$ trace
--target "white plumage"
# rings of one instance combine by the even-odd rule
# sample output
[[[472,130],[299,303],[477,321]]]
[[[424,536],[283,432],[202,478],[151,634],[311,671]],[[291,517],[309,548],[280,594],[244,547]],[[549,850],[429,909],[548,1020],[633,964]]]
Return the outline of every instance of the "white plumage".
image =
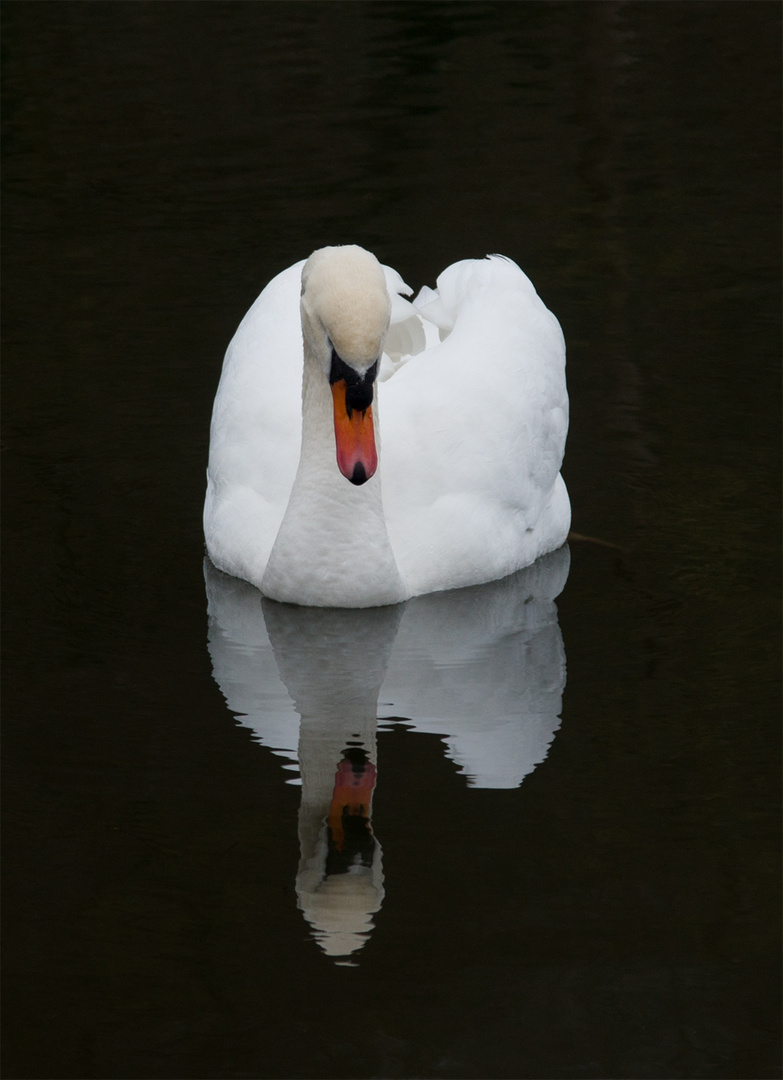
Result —
[[[366,607],[398,602],[415,595],[490,581],[512,573],[566,541],[571,507],[560,471],[568,424],[564,339],[557,320],[538,297],[531,282],[513,262],[500,256],[454,263],[439,276],[436,290],[422,289],[414,301],[399,275],[359,247],[324,248],[275,277],[247,312],[227,351],[213,412],[204,525],[208,552],[217,568],[248,581],[274,599],[315,606]],[[367,412],[344,405],[352,432],[339,433],[336,364],[373,400]],[[359,416],[374,419],[374,433],[358,432]],[[335,438],[350,440],[340,468]],[[376,441],[378,468],[368,459],[368,439]],[[380,360],[378,379],[371,385],[374,361]],[[354,459],[364,463],[350,478]]]

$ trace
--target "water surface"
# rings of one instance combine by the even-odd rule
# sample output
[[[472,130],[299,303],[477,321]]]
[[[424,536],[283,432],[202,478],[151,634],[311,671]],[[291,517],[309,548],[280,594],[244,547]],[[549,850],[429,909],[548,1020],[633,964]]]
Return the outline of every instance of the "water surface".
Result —
[[[779,6],[770,3],[108,4],[4,4],[5,886],[5,1073],[10,1077],[769,1077],[779,1071]],[[362,242],[418,289],[454,259],[500,251],[520,262],[564,327],[573,418],[564,470],[578,534],[557,587],[538,592],[523,580],[409,604],[372,622],[290,620],[240,586],[204,578],[201,516],[210,411],[224,348],[246,308],[271,276],[326,242]],[[341,686],[342,721],[302,651],[313,638],[345,652],[357,631],[373,645],[373,682]],[[314,897],[331,872],[340,892],[349,863],[359,884],[354,921]],[[329,816],[338,790],[349,831]]]

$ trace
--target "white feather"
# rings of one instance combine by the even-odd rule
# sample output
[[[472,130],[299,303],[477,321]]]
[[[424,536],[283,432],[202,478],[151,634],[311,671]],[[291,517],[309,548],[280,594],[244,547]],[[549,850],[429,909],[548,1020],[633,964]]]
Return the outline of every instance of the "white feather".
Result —
[[[439,276],[436,290],[424,288],[412,303],[401,295],[412,293],[396,272],[385,266],[383,278],[367,277],[367,307],[361,296],[349,313],[324,299],[320,309],[331,313],[330,333],[352,343],[379,334],[385,342],[375,401],[380,463],[377,475],[357,488],[338,472],[329,428],[328,381],[308,395],[304,430],[318,433],[304,453],[319,460],[301,460],[303,354],[300,297],[303,262],[290,267],[271,281],[247,313],[228,348],[213,413],[204,522],[208,553],[218,568],[249,581],[274,598],[313,605],[359,607],[395,602],[423,593],[487,582],[514,572],[565,542],[570,523],[570,504],[560,471],[568,425],[564,340],[559,325],[522,271],[509,259],[495,256],[453,264]],[[336,248],[321,278],[339,293],[339,274],[366,273],[371,255],[357,248]],[[385,338],[371,293],[385,282],[391,302],[391,325]],[[314,361],[309,378],[317,384]]]

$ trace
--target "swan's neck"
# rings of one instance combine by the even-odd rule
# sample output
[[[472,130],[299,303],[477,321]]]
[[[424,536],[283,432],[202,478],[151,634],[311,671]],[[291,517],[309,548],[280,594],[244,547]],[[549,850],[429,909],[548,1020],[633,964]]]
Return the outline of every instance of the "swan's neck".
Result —
[[[399,602],[407,597],[392,550],[383,513],[379,472],[364,484],[356,487],[340,473],[336,460],[332,397],[328,382],[305,342],[302,416],[303,422],[300,461],[289,502],[261,584],[263,593],[273,599],[305,605],[345,607],[366,607]],[[374,406],[376,441],[378,436],[376,399]]]

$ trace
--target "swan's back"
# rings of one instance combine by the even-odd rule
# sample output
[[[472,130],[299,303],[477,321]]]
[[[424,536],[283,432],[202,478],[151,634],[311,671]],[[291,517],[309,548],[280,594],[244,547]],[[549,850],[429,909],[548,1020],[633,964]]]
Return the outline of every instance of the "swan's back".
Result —
[[[423,290],[415,302],[417,310],[440,325],[445,340],[410,360],[383,387],[381,417],[383,494],[391,540],[403,574],[416,593],[488,581],[510,573],[564,542],[570,523],[568,496],[559,474],[568,426],[568,401],[565,383],[565,346],[559,323],[539,298],[531,282],[512,261],[497,257],[453,264],[438,279],[436,292]]]

